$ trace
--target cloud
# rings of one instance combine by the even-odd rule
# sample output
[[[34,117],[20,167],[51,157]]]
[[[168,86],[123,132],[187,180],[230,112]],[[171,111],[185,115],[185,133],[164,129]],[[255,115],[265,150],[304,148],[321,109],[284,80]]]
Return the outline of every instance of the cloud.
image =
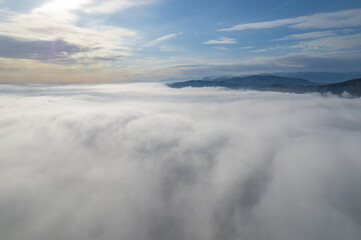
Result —
[[[269,48],[259,49],[251,51],[251,52],[256,53],[260,53],[269,51],[273,50],[286,49],[290,47],[284,46],[276,46],[278,47],[273,47]]]
[[[160,51],[165,52],[183,52],[187,50],[184,49],[179,47],[173,46],[160,46],[159,49]]]
[[[3,238],[8,240],[71,239],[145,239],[183,239],[221,239],[268,240],[341,239],[358,240],[361,236],[361,197],[359,189],[361,180],[360,150],[361,128],[360,99],[346,99],[330,96],[243,91],[224,91],[217,89],[193,89],[175,90],[156,84],[114,85],[0,85],[0,210],[0,230]]]
[[[205,42],[202,43],[204,44],[237,44],[237,41],[235,39],[231,38],[223,37],[221,37],[217,40],[209,40]]]
[[[66,42],[61,40],[49,41],[23,41],[6,37],[0,37],[0,57],[11,58],[31,59],[44,60],[61,59],[66,58],[70,55],[77,53],[86,51],[86,49],[82,49],[78,46],[69,44]]]
[[[49,0],[15,0],[7,1],[1,0],[0,3],[2,3],[3,10],[4,9],[10,9],[20,11],[27,11],[45,4],[47,2],[49,2]]]
[[[151,80],[165,78],[164,76],[169,76],[173,77],[182,76],[189,79],[201,79],[205,76],[232,76],[254,74],[258,74],[268,72],[298,72],[302,71],[319,72],[327,72],[330,68],[335,72],[360,72],[361,61],[360,52],[338,51],[337,53],[325,51],[316,53],[310,52],[304,52],[287,54],[279,56],[255,56],[242,60],[234,60],[204,59],[199,59],[196,61],[187,59],[181,63],[158,63],[162,66],[157,68],[155,73],[153,69],[144,69],[148,77],[152,76]],[[270,49],[265,49],[261,51],[272,50]],[[149,64],[145,61],[144,65]]]
[[[213,49],[215,49],[223,51],[227,51],[230,49],[222,46],[219,47],[213,47]]]
[[[175,33],[162,36],[151,41],[145,44],[144,43],[144,47],[152,47],[157,45],[163,42],[176,37],[181,35],[182,34],[180,31],[179,33]]]
[[[254,47],[252,46],[244,46],[246,47],[241,47],[238,49],[245,50],[251,49]]]
[[[296,34],[289,35],[279,39],[275,39],[278,41],[294,40],[307,39],[311,39],[322,38],[326,37],[337,36],[337,33],[333,31],[317,31],[315,32],[311,32]]]
[[[347,35],[330,37],[321,38],[308,41],[302,41],[292,47],[297,48],[301,48],[307,50],[324,50],[328,51],[332,50],[349,49],[354,52],[359,51],[361,50],[361,34],[349,34],[351,35]]]
[[[291,54],[281,57],[274,59],[274,60],[279,61],[278,64],[281,65],[293,67],[297,67],[292,69],[309,69],[312,71],[318,72],[327,71],[327,69],[331,69],[335,72],[357,72],[360,68],[356,66],[361,63],[361,59],[358,57],[359,53],[352,55],[351,54],[341,55],[337,57],[328,57],[327,55],[321,56],[309,54]],[[271,60],[271,58],[267,60]]]
[[[276,39],[279,40],[287,40],[296,39],[301,40],[294,44],[265,48],[252,51],[254,53],[260,53],[274,50],[287,49],[299,49],[305,52],[311,52],[312,50],[314,56],[322,57],[322,53],[331,54],[328,56],[334,55],[331,57],[337,58],[338,54],[346,55],[348,53],[350,56],[356,53],[361,51],[361,34],[356,33],[356,34],[337,35],[337,34],[318,32],[311,32],[313,33],[299,34],[289,35],[282,39]],[[332,52],[329,51],[332,50]]]
[[[53,0],[33,9],[29,13],[13,12],[9,10],[3,10],[0,14],[3,19],[0,23],[0,36],[11,38],[20,38],[27,41],[53,41],[60,40],[76,46],[89,50],[85,53],[73,54],[70,60],[75,60],[81,63],[89,64],[95,59],[116,59],[123,56],[128,56],[132,54],[134,44],[137,40],[138,36],[137,32],[131,29],[124,28],[117,26],[109,26],[100,24],[84,23],[80,26],[78,25],[82,16],[81,12],[91,11],[92,12],[103,13],[111,11],[107,7],[111,6],[113,11],[120,11],[128,8],[150,3],[150,1],[139,1],[135,3],[134,1],[105,1],[105,2],[86,0]]]
[[[95,5],[86,6],[88,7],[82,10],[88,13],[103,14],[111,13],[124,10],[129,8],[136,7],[153,3],[156,1],[152,0],[136,0],[138,1],[130,0],[111,0],[103,2]]]
[[[25,59],[20,59],[0,58],[0,64],[3,71],[0,71],[0,82],[7,83],[44,83],[55,82],[59,83],[70,82],[106,82],[140,80],[155,80],[171,78],[179,78],[180,75],[184,79],[200,79],[206,76],[232,76],[263,73],[268,72],[298,72],[302,71],[319,72],[329,71],[331,69],[335,72],[360,72],[361,61],[361,57],[360,51],[342,50],[333,51],[321,50],[309,52],[294,48],[300,52],[278,56],[263,56],[254,54],[253,56],[245,59],[232,60],[205,58],[171,57],[166,59],[159,57],[144,58],[129,62],[126,69],[119,63],[117,69],[114,69],[114,61],[110,61],[106,59],[84,66],[80,65],[62,65]]]
[[[346,10],[327,13],[320,13],[307,16],[292,18],[282,19],[270,21],[251,23],[240,24],[232,27],[228,28],[219,29],[219,31],[238,31],[250,29],[266,29],[280,27],[288,27],[296,29],[330,29],[352,27],[357,27],[361,26],[361,9],[353,9],[351,10]]]

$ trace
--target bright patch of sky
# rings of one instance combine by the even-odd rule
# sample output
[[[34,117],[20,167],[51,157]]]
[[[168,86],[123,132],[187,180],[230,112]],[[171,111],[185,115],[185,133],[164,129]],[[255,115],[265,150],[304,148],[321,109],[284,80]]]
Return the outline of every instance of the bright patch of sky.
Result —
[[[361,71],[361,2],[357,0],[347,0],[343,1],[279,0],[272,1],[258,0],[139,0],[0,0],[0,82],[91,82],[164,79],[169,78],[198,78],[210,75],[238,75],[267,72],[294,71],[327,71],[340,72]]]

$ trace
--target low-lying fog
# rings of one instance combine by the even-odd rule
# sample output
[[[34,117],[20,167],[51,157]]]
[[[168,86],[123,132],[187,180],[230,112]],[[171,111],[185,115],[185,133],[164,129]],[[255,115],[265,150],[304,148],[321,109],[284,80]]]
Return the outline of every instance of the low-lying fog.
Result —
[[[361,240],[361,99],[348,99],[317,94],[300,94],[212,89],[172,89],[160,84],[116,84],[106,85],[0,85],[0,238],[6,240],[228,240]]]

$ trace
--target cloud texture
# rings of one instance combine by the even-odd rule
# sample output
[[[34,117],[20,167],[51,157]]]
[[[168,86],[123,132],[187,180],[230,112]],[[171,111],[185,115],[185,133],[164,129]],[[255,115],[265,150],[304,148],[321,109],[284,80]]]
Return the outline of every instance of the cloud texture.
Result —
[[[124,239],[130,240],[239,239],[248,240],[361,239],[361,146],[361,100],[309,94],[304,95],[245,91],[227,91],[219,89],[193,89],[173,90],[157,84],[129,84],[120,85],[0,85],[0,231],[3,239],[12,240],[70,240],[97,239],[101,240]]]
[[[241,24],[233,26],[234,27],[220,29],[220,31],[233,31],[251,29],[266,29],[287,26],[291,28],[298,29],[333,29],[349,27],[356,27],[360,26],[361,22],[361,9],[353,9],[351,10],[346,10],[327,13],[319,13],[307,16],[303,16],[299,17],[275,20],[271,21],[249,23]]]
[[[60,59],[66,58],[69,55],[83,51],[84,51],[85,53],[86,49],[82,49],[78,46],[69,44],[61,40],[51,41],[22,41],[6,37],[0,36],[0,56],[7,58],[37,59],[37,60]]]

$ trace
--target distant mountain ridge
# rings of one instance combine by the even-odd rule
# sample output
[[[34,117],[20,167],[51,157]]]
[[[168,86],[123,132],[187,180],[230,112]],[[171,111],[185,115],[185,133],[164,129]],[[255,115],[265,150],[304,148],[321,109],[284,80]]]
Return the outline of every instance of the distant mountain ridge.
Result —
[[[304,79],[296,78],[289,78],[271,75],[252,75],[254,76],[225,78],[219,78],[212,80],[194,80],[179,82],[168,83],[168,86],[173,88],[196,87],[222,87],[232,89],[246,89],[264,91],[290,92],[297,93],[316,92],[325,93],[329,92],[335,94],[340,95],[346,92],[354,96],[361,96],[361,78],[345,81],[340,83],[326,84],[318,84]]]
[[[176,88],[189,87],[187,86],[194,87],[207,87],[205,86],[213,87],[217,86],[221,87],[232,88],[263,88],[273,86],[293,87],[298,86],[309,86],[318,85],[315,83],[304,79],[296,78],[289,78],[277,76],[269,75],[252,75],[254,76],[239,77],[223,78],[219,78],[211,80],[193,80],[181,82],[176,82],[167,84],[171,87]]]
[[[339,95],[344,93],[345,92],[346,92],[354,96],[356,96],[360,97],[361,95],[361,78],[357,78],[359,79],[355,79],[346,81],[340,83],[328,84],[324,85],[312,86],[303,87],[303,92],[315,92],[326,93],[328,92]]]
[[[336,73],[332,72],[277,72],[273,73],[265,73],[261,75],[273,75],[292,78],[300,78],[304,79],[321,84],[327,84],[343,82],[352,79],[356,79],[361,78],[361,72]]]
[[[343,82],[352,79],[356,79],[361,78],[361,72],[347,72],[343,73],[329,72],[271,72],[273,73],[268,73],[252,74],[255,75],[270,75],[291,78],[299,78],[311,81],[320,84],[329,84]],[[222,78],[231,78],[235,76],[207,76],[201,79],[202,80],[212,80]],[[253,75],[240,75],[236,77],[242,77],[251,76]],[[189,80],[191,79],[181,79],[178,81],[182,81]]]

